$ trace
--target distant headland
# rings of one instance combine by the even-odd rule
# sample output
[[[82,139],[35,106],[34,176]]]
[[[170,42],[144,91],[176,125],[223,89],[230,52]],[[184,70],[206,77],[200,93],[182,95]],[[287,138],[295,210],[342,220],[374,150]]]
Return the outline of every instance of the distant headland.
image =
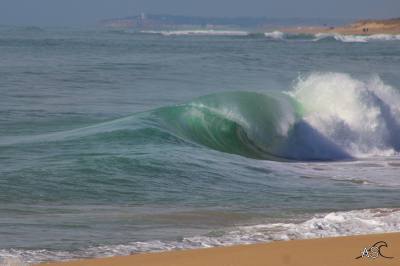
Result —
[[[189,16],[173,15],[151,14],[142,14],[128,17],[103,20],[99,22],[100,26],[109,28],[143,30],[164,29],[168,30],[173,29],[220,29],[247,28],[255,30],[270,29],[281,27],[288,27],[303,26],[305,27],[317,25],[321,25],[338,26],[350,22],[349,20],[329,19],[307,18],[309,19],[297,18],[289,18],[291,19],[256,17],[203,17]]]
[[[377,20],[371,20],[373,19],[365,20],[360,20],[353,23],[342,26],[335,27],[331,26],[312,26],[304,27],[300,26],[296,27],[282,28],[281,31],[289,33],[301,33],[310,34],[321,33],[344,34],[360,35],[383,34],[400,34],[400,18],[393,18],[395,19]]]
[[[373,19],[355,21],[339,19],[310,19],[292,18],[292,19],[253,17],[222,18],[214,17],[203,17],[168,15],[146,14],[143,13],[138,15],[122,18],[109,19],[100,21],[99,24],[102,27],[117,29],[149,30],[158,29],[164,29],[168,30],[175,29],[221,29],[248,28],[255,31],[276,30],[288,33],[298,33],[313,34],[317,33],[348,34],[366,35],[375,34],[400,34],[400,18],[380,20],[371,20]]]

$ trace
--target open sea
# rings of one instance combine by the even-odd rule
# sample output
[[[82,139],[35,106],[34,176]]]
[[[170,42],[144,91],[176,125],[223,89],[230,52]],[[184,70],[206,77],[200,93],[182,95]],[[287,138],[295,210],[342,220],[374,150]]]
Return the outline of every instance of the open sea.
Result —
[[[243,31],[152,31],[142,32],[90,29],[19,27],[0,26],[0,264],[18,263],[22,265],[46,261],[124,255],[138,253],[295,239],[400,231],[400,35],[347,36],[337,35],[287,35],[280,32],[254,33]]]

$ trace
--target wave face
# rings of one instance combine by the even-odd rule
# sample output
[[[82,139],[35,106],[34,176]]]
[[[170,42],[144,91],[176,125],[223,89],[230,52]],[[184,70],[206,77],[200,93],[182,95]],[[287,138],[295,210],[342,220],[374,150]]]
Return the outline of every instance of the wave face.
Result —
[[[264,242],[300,239],[307,239],[325,237],[333,237],[363,234],[397,232],[400,225],[400,211],[397,209],[367,209],[345,212],[335,212],[322,214],[318,214],[311,218],[303,222],[293,223],[269,223],[250,226],[239,226],[226,232],[211,232],[206,235],[201,235],[190,237],[186,237],[177,241],[162,241],[158,240],[143,242],[136,242],[120,245],[95,246],[74,252],[64,251],[38,250],[20,250],[16,249],[8,250],[0,250],[0,263],[2,262],[6,265],[28,265],[25,263],[37,263],[45,261],[60,261],[84,258],[95,258],[113,256],[125,256],[138,253],[194,249],[245,244],[251,244]]]
[[[192,102],[178,106],[159,109],[154,113],[162,119],[162,124],[171,132],[181,137],[219,151],[241,155],[252,158],[276,160],[341,160],[356,157],[395,155],[400,149],[400,109],[398,105],[400,95],[397,90],[383,83],[379,77],[374,77],[366,81],[357,80],[346,74],[336,73],[315,73],[303,78],[299,78],[292,91],[285,93],[269,92],[265,94],[250,92],[230,92],[202,97]]]
[[[285,150],[284,145],[290,129],[295,120],[296,113],[291,98],[284,95],[271,93],[269,94],[262,94],[250,92],[229,92],[202,97],[190,103],[175,107],[168,107],[156,111],[156,114],[163,119],[163,123],[168,130],[182,137],[220,151],[242,155],[248,157],[270,159],[284,158],[289,156]]]

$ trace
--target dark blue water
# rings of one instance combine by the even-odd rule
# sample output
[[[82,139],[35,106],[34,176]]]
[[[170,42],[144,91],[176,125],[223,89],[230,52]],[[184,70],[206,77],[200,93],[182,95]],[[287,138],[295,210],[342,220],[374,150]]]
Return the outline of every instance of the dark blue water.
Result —
[[[27,262],[127,254],[139,252],[233,244],[296,238],[392,231],[400,229],[399,201],[400,99],[400,44],[396,36],[375,38],[332,36],[295,36],[233,33],[173,34],[95,30],[0,27],[0,257],[14,257]]]

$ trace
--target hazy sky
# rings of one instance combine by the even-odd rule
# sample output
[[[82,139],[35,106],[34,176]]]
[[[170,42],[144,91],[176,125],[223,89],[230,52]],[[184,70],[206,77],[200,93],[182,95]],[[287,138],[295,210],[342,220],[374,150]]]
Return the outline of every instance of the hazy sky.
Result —
[[[279,18],[286,17],[317,18],[377,18],[400,17],[400,0],[240,0],[123,0],[0,0],[0,24],[17,25],[92,25],[101,19],[127,16],[140,13],[142,11],[148,13],[178,14],[183,15],[216,16],[262,16]]]

